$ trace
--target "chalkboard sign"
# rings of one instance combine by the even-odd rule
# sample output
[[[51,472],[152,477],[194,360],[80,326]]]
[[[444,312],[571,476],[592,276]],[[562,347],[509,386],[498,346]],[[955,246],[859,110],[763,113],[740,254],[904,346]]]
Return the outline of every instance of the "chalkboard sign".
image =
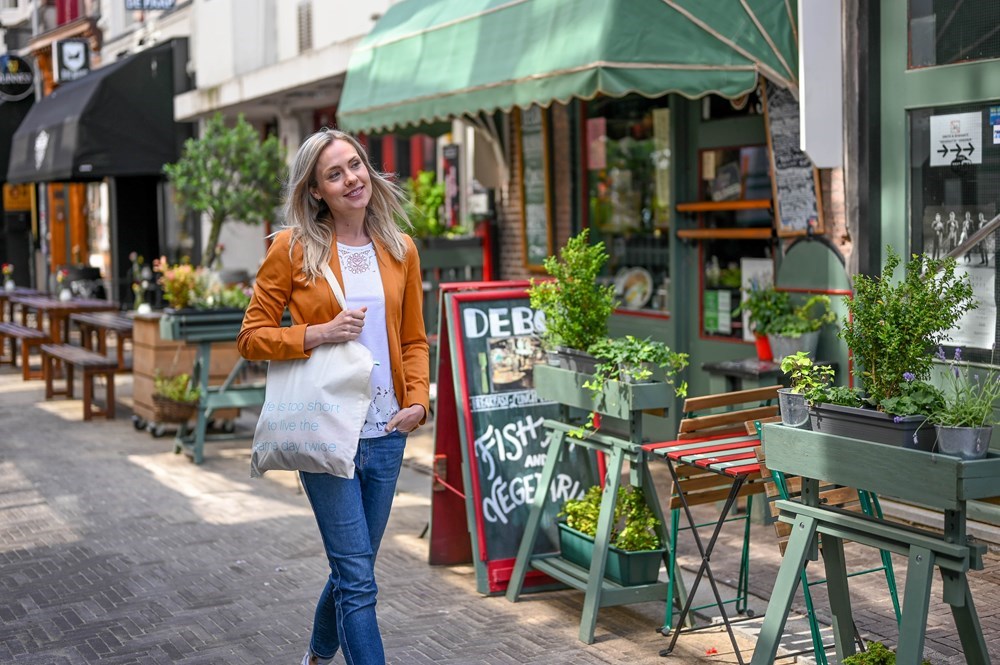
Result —
[[[800,150],[799,103],[787,89],[778,87],[768,82],[765,89],[764,100],[765,118],[774,204],[774,216],[777,233],[781,237],[823,233],[824,228],[818,172],[807,155]],[[839,127],[830,129],[839,132]]]
[[[454,390],[449,396],[439,392],[439,409],[454,413],[461,442],[463,481],[466,511],[479,592],[500,593],[506,589],[546,456],[548,441],[542,422],[547,418],[559,418],[560,406],[540,399],[533,388],[533,366],[545,361],[537,331],[538,313],[531,309],[525,288],[449,293],[445,295],[446,329],[440,333],[448,336]],[[550,493],[551,497],[534,553],[555,552],[559,549],[554,517],[565,499],[582,497],[589,486],[599,483],[595,455],[582,447],[576,447],[560,461]],[[525,580],[528,587],[554,583],[551,579],[535,571]],[[449,426],[437,418],[435,428]],[[434,520],[446,518],[435,513]]]
[[[529,270],[541,271],[544,259],[553,253],[550,217],[548,131],[547,117],[541,107],[533,106],[514,115],[517,131],[517,145],[519,153],[523,231],[524,263]]]

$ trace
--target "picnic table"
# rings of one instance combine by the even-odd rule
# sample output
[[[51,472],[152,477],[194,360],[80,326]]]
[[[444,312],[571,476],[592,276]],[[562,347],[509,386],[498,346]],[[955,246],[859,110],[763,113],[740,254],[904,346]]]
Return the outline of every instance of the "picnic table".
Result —
[[[133,330],[133,320],[131,316],[115,312],[85,312],[70,314],[70,320],[80,329],[82,345],[85,349],[94,350],[101,355],[107,355],[107,335],[112,332],[116,337],[117,372],[126,372],[131,369],[126,362],[124,352],[125,340],[132,340]]]
[[[19,296],[23,297],[44,295],[44,292],[25,287],[15,287],[11,292],[0,288],[0,322],[14,322],[14,304],[11,299],[12,297]]]
[[[29,311],[35,311],[37,316],[36,324],[39,330],[44,330],[44,319],[48,317],[49,323],[48,328],[49,336],[53,344],[59,344],[63,342],[64,337],[68,338],[68,317],[72,314],[77,313],[107,311],[115,311],[119,309],[119,304],[110,301],[91,299],[76,299],[64,301],[57,298],[41,295],[15,296],[10,297],[10,302],[21,307],[21,324],[27,326]]]

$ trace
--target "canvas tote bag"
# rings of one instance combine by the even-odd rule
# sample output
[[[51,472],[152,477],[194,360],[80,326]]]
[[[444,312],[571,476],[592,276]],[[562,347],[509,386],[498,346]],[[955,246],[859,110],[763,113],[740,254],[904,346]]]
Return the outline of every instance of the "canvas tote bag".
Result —
[[[371,399],[370,377],[374,364],[372,352],[356,340],[342,343],[320,345],[311,350],[310,358],[269,362],[266,380],[265,400],[255,432],[251,460],[251,477],[257,478],[269,470],[290,470],[329,474],[352,479],[355,472],[354,459],[361,430],[365,422]],[[342,309],[346,309],[344,294],[329,266],[324,266],[324,275]]]

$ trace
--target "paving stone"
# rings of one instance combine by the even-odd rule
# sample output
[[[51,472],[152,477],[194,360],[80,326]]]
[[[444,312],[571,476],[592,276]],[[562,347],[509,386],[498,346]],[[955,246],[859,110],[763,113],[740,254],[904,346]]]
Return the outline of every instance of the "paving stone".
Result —
[[[315,602],[330,572],[307,501],[294,484],[271,478],[248,479],[249,439],[209,444],[206,462],[198,467],[172,452],[173,442],[136,431],[128,420],[80,422],[79,409],[47,410],[39,382],[24,382],[9,369],[0,369],[0,416],[6,436],[0,443],[0,663],[43,665],[105,664],[110,665],[251,665],[298,664],[308,639]],[[420,537],[429,518],[431,441],[426,435],[411,437],[400,487],[405,493],[394,510],[379,559],[379,616],[390,663],[571,665],[736,662],[727,636],[717,629],[681,636],[669,661],[657,656],[668,640],[654,630],[663,622],[662,602],[603,609],[598,616],[595,645],[585,645],[576,639],[584,596],[574,590],[532,594],[517,604],[476,593],[472,566],[431,567],[426,563],[427,541]],[[852,599],[861,631],[894,645],[896,629],[883,578],[868,576],[851,580]],[[984,571],[972,573],[973,592],[993,659],[1000,653],[1000,556],[990,551]],[[964,662],[938,579],[934,585],[926,654],[934,663]],[[762,607],[780,561],[770,526],[753,527],[751,590]],[[723,579],[735,577],[735,536],[725,531],[712,563]],[[849,559],[864,567],[879,560],[865,548],[848,548]],[[747,658],[753,648],[753,621],[738,636]],[[681,557],[690,568],[698,564],[694,548],[682,540]],[[814,593],[822,617],[830,618],[825,592]],[[236,424],[248,434],[256,418],[246,411]],[[129,378],[118,377],[120,400],[129,400]],[[899,589],[903,589],[905,560],[895,557]]]

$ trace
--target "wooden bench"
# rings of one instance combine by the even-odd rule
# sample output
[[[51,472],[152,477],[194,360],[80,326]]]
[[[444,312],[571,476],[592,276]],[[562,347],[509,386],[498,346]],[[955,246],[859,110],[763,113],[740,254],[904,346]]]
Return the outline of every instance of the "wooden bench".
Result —
[[[115,411],[114,378],[117,368],[117,361],[75,345],[65,344],[43,344],[41,348],[43,371],[46,386],[45,395],[47,400],[56,395],[66,395],[69,399],[73,398],[74,368],[80,368],[83,374],[83,420],[90,421],[95,412],[112,420]],[[105,377],[107,386],[105,406],[102,410],[93,406],[93,378],[100,375]],[[55,360],[60,360],[65,364],[66,386],[64,390],[55,390],[54,385],[56,371]]]
[[[22,371],[23,379],[26,380],[43,378],[43,370],[31,370],[29,359],[33,348],[50,342],[49,336],[41,330],[11,322],[1,322],[0,327],[0,365],[7,364],[16,367],[17,361],[17,352],[16,345],[19,340],[21,347]],[[10,342],[10,357],[6,358],[6,342],[9,338]]]

